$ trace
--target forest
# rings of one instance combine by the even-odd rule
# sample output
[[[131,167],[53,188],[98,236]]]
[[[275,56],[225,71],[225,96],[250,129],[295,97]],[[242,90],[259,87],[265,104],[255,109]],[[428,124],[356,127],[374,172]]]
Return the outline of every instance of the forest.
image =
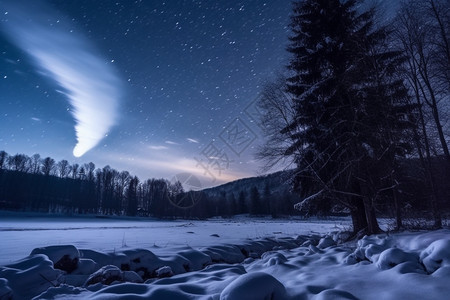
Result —
[[[295,206],[300,210],[307,210],[312,206],[342,205],[351,213],[354,232],[369,234],[381,232],[377,218],[382,215],[383,203],[393,207],[397,230],[404,226],[402,217],[418,196],[426,208],[421,215],[431,219],[434,228],[442,228],[443,205],[448,207],[448,172],[450,165],[448,121],[450,81],[450,8],[447,0],[403,1],[392,18],[378,3],[361,12],[360,1],[306,1],[294,2],[290,25],[289,46],[290,60],[285,71],[263,89],[260,104],[263,117],[261,121],[268,140],[258,153],[269,169],[281,162],[291,164],[295,170],[292,180],[293,188],[303,199]]]
[[[289,186],[279,187],[279,176],[274,176],[266,182],[256,179],[235,192],[218,190],[213,188],[205,191],[184,191],[181,182],[164,179],[148,179],[142,182],[127,171],[118,171],[108,166],[97,168],[92,162],[81,165],[71,164],[66,160],[56,161],[51,157],[41,158],[38,153],[30,157],[23,154],[8,155],[5,151],[0,151],[0,209],[10,210],[73,214],[85,214],[127,216],[150,216],[164,218],[182,217],[187,218],[204,218],[216,216],[227,217],[238,214],[285,216],[297,213],[292,207],[299,198],[289,192]]]
[[[204,219],[212,217],[232,217],[239,214],[245,214],[256,217],[267,216],[274,218],[285,218],[291,216],[307,217],[318,216],[348,215],[350,211],[344,206],[331,202],[317,202],[301,209],[295,209],[295,205],[301,201],[300,195],[292,191],[290,180],[294,171],[290,170],[278,172],[263,176],[242,179],[219,186],[198,191],[185,191],[180,182],[154,178],[143,181],[126,171],[118,171],[108,166],[97,168],[92,162],[81,165],[68,163],[65,159],[58,162],[49,157],[41,158],[38,153],[30,157],[23,154],[8,155],[5,151],[0,151],[0,209],[4,210],[51,213],[72,215],[83,214],[102,216],[138,216],[142,217]],[[418,159],[410,159],[403,163],[401,184],[398,188],[397,203],[393,203],[388,192],[378,203],[377,210],[382,217],[395,217],[396,208],[401,207],[401,212],[409,222],[409,226],[417,228],[416,220],[418,216],[430,220],[429,203],[431,192],[428,186]],[[438,175],[436,182],[439,205],[442,212],[450,213],[450,206],[447,200],[450,195],[450,188],[447,183],[450,179],[450,169],[445,158],[437,157],[433,162],[433,172]]]

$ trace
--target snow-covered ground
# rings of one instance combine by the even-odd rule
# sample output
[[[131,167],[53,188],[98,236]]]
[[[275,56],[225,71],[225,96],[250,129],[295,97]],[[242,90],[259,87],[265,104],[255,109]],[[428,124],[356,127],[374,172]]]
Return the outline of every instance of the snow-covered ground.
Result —
[[[231,244],[247,239],[253,239],[273,236],[282,237],[291,237],[297,235],[315,233],[319,234],[349,228],[351,223],[349,218],[310,221],[288,220],[256,219],[239,217],[228,220],[216,219],[205,221],[178,220],[170,221],[139,219],[80,217],[76,218],[50,217],[37,217],[35,213],[28,217],[21,215],[3,213],[0,217],[0,266],[25,257],[35,248],[51,245],[65,245],[70,244],[82,249],[90,249],[107,252],[119,251],[124,248],[146,248],[159,255],[171,254],[186,247],[191,247],[195,248],[221,244]]]
[[[1,217],[0,224],[0,299],[29,299],[35,297],[39,299],[329,299],[450,299],[450,230],[382,235],[364,238],[357,243],[336,245],[337,231],[349,227],[350,219],[321,220],[305,222],[295,220],[254,220],[246,218],[230,220],[190,221],[158,221],[81,218],[74,219]]]

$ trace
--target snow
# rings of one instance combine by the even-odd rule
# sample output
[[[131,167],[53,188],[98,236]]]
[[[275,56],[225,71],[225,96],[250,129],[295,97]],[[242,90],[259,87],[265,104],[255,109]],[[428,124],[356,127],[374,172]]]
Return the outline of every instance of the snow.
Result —
[[[282,300],[286,298],[286,290],[283,284],[269,274],[262,272],[252,272],[240,276],[225,288],[220,295],[220,300],[232,300],[236,299],[259,300]]]
[[[346,219],[308,222],[293,220],[278,221],[243,219],[238,220],[180,221],[80,220],[61,220],[57,218],[43,222],[11,218],[0,222],[0,238],[7,247],[0,248],[0,299],[94,299],[330,299],[448,299],[450,292],[450,230],[382,234],[363,238],[357,242],[340,244],[338,230],[347,227],[350,221]],[[27,246],[33,246],[17,261],[13,249],[21,255]],[[11,239],[11,231],[19,234],[13,245]]]

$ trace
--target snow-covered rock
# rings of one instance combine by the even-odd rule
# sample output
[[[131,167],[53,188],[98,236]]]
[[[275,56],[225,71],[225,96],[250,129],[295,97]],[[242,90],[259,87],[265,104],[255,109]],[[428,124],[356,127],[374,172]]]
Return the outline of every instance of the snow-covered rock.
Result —
[[[170,277],[174,275],[173,271],[172,270],[169,266],[163,266],[155,271],[156,275],[156,277],[161,278]]]
[[[69,273],[73,272],[78,266],[78,261],[80,257],[80,253],[76,247],[72,245],[59,245],[57,246],[52,246],[37,248],[33,249],[30,255],[43,254],[47,256],[53,263],[55,269],[59,269],[65,271]]]
[[[85,283],[84,286],[88,286],[100,283],[104,285],[110,285],[115,282],[119,283],[120,282],[131,282],[142,283],[143,281],[141,277],[136,273],[132,271],[122,271],[116,266],[112,265],[108,265],[101,268],[90,276]]]

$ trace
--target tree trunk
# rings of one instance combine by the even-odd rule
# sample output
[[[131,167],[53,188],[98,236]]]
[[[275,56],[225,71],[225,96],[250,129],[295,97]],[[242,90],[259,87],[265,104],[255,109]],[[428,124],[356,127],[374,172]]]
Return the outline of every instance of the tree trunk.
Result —
[[[395,230],[398,231],[402,228],[402,220],[401,209],[397,193],[397,189],[395,187],[393,190],[393,197],[394,201],[395,213],[396,223]]]
[[[368,227],[366,213],[362,199],[357,197],[353,197],[351,200],[353,207],[351,210],[352,223],[353,227],[353,233],[356,234],[361,231],[364,230]]]
[[[431,190],[431,210],[433,215],[434,223],[433,228],[438,229],[442,228],[442,220],[441,213],[439,208],[438,199],[438,192],[435,184],[435,180],[434,176],[433,167],[431,163],[431,158],[427,157],[428,166],[426,167],[426,171]]]
[[[363,202],[367,221],[368,226],[367,227],[367,233],[368,235],[380,233],[382,231],[379,227],[378,222],[376,218],[375,210],[373,204],[373,200],[368,198],[369,197],[365,197]]]

